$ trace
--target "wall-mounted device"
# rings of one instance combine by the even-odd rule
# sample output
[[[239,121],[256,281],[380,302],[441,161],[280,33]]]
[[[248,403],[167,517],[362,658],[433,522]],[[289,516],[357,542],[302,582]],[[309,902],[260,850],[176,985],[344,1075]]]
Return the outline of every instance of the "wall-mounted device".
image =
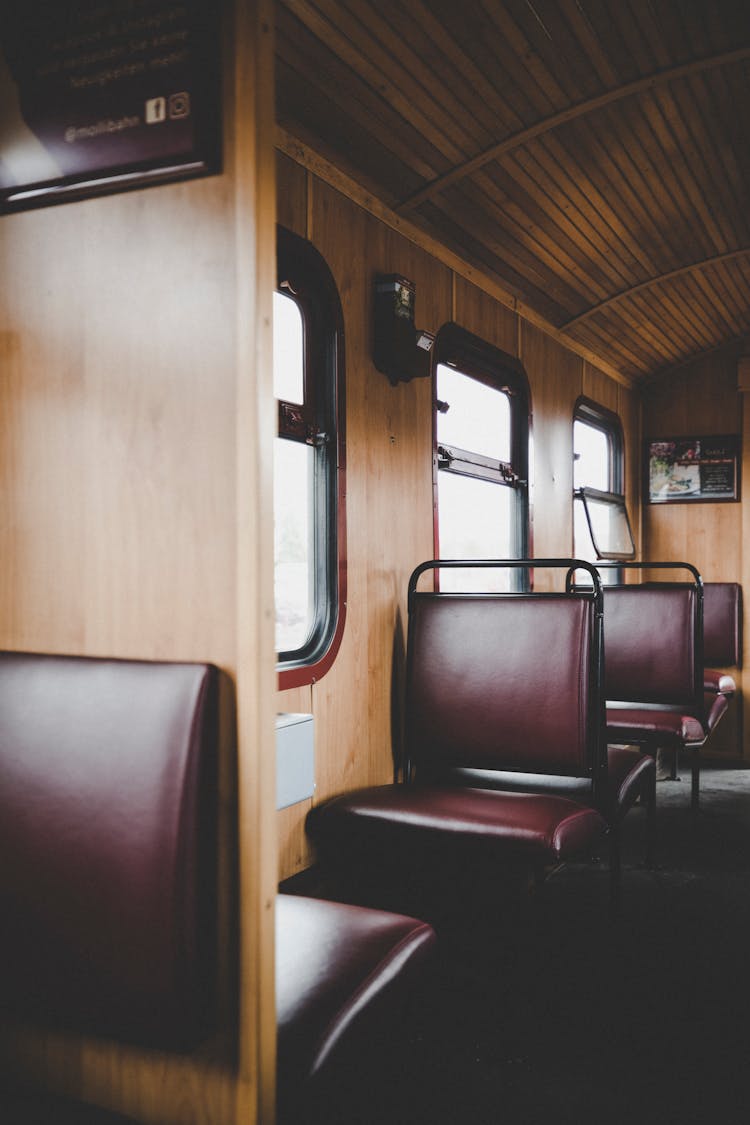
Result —
[[[276,715],[276,763],[277,809],[284,808],[313,796],[315,787],[314,746],[314,721],[312,714],[281,713]]]
[[[415,328],[415,286],[413,282],[398,275],[377,275],[375,281],[373,360],[376,368],[388,377],[392,385],[429,375],[431,370],[430,359],[435,334]]]

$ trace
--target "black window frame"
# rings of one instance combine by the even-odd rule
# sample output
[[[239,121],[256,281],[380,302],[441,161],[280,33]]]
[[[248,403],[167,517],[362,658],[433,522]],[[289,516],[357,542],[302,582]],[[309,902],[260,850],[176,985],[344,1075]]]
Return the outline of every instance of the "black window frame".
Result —
[[[576,422],[582,422],[606,435],[609,449],[608,489],[602,490],[588,486],[573,487],[573,503],[580,501],[585,517],[592,549],[596,561],[608,562],[608,581],[620,582],[621,569],[612,565],[612,561],[626,561],[635,557],[636,550],[626,506],[625,491],[625,449],[623,428],[618,414],[581,395],[575,404],[573,415],[573,435]],[[633,546],[632,551],[626,554],[602,551],[596,541],[587,502],[589,498],[619,507],[624,514]],[[573,528],[574,534],[573,550],[576,551],[574,518]],[[575,459],[575,440],[573,440],[573,453]]]
[[[527,558],[530,547],[529,457],[529,439],[531,428],[530,390],[525,370],[519,360],[454,323],[449,323],[438,331],[433,349],[433,468],[434,546],[435,557],[440,558],[438,481],[440,472],[449,472],[485,480],[514,489],[520,499],[514,506],[513,557]],[[441,406],[437,394],[437,371],[440,364],[452,367],[463,374],[507,395],[510,402],[510,459],[507,463],[438,442],[438,416]],[[531,583],[528,568],[513,573],[513,587],[525,591]],[[435,578],[439,587],[439,570]]]
[[[303,329],[303,404],[278,400],[278,437],[310,446],[314,451],[312,498],[312,536],[313,558],[310,577],[313,590],[313,622],[305,644],[298,648],[276,654],[281,689],[316,682],[332,665],[343,634],[346,604],[345,435],[345,389],[344,322],[338,288],[324,259],[310,242],[279,225],[277,229],[277,291],[293,298],[301,313]]]

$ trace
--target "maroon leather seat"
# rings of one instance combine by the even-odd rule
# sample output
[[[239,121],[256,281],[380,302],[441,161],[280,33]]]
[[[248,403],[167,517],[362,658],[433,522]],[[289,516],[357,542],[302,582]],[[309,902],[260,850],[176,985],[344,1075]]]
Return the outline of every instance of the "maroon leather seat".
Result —
[[[595,808],[564,796],[547,792],[507,792],[491,787],[470,787],[462,785],[396,785],[363,789],[331,799],[319,811],[310,813],[310,826],[314,836],[319,835],[318,823],[324,818],[327,846],[380,848],[384,855],[397,837],[407,852],[419,844],[408,839],[415,834],[439,835],[452,849],[467,844],[467,855],[477,843],[485,856],[494,854],[498,863],[515,860],[533,867],[542,867],[578,856],[603,834],[605,823]]]
[[[431,926],[409,917],[371,909],[281,894],[276,905],[276,998],[278,1031],[277,1096],[279,1121],[295,1125],[302,1120],[328,1120],[354,1057],[361,1097],[368,1086],[363,1073],[375,1033],[381,1030],[398,1040],[404,1002],[426,965],[436,940]]]
[[[655,583],[605,587],[604,605],[606,668],[605,674],[607,739],[611,743],[635,743],[654,755],[659,748],[698,751],[705,743],[727,710],[727,694],[704,690],[702,600],[700,583]],[[692,804],[697,808],[699,789],[699,764],[697,754],[692,755]]]
[[[736,683],[734,678],[726,669],[733,667],[740,668],[742,661],[742,607],[741,586],[736,583],[718,583],[704,583],[704,665],[704,692],[729,696],[736,692]]]
[[[524,866],[539,874],[562,860],[596,851],[608,832],[616,852],[616,817],[610,817],[603,698],[600,693],[597,605],[593,592],[551,595],[415,594],[415,576],[436,563],[417,568],[410,585],[406,699],[407,783],[345,793],[311,810],[306,824],[323,860],[341,865],[348,855],[410,860],[433,851],[438,863],[447,849],[462,850],[473,860],[497,866]],[[577,779],[579,792],[569,795],[529,783],[522,792],[499,790],[494,780],[465,786],[456,771],[482,771],[533,774],[536,780]],[[645,781],[650,769],[636,754],[630,756],[634,788]],[[630,771],[628,767],[616,786],[618,794]],[[616,881],[617,856],[611,870]]]
[[[0,655],[0,899],[3,917],[0,941],[4,993],[23,1012],[53,1023],[71,1024],[87,1032],[171,1047],[190,1046],[205,1032],[214,955],[212,944],[216,727],[215,708],[216,670],[209,665],[140,662],[5,652]]]
[[[217,669],[209,665],[102,659],[0,652],[0,941],[3,1001],[25,1020],[172,1050],[188,1049],[211,1028],[215,946]],[[287,1108],[301,1091],[306,1105],[328,1076],[338,1079],[337,1062],[379,1016],[394,1013],[434,942],[433,929],[414,919],[315,901],[281,897],[278,906],[277,945],[280,1103]],[[14,1089],[10,1074],[0,1080],[0,1120],[23,1125],[128,1125],[126,1117],[45,1092]]]
[[[651,800],[655,773],[653,760],[628,745],[612,745],[607,748],[607,774],[597,806],[611,824],[619,823],[630,808],[641,798],[645,804]],[[592,805],[593,795],[587,779],[549,775],[540,776],[531,774],[468,770],[454,771],[455,781],[467,785],[479,785],[483,788],[523,792],[545,792],[567,797],[579,803]],[[648,862],[651,857],[649,840]]]
[[[216,696],[218,671],[210,665],[101,659],[7,652],[0,654],[0,955],[4,1004],[26,1021],[180,1051],[198,1042],[211,1026],[214,962]],[[0,1113],[13,1122],[58,1121],[113,1122],[125,1119],[96,1108],[54,1101],[55,1112],[45,1117],[49,1096],[23,1097],[8,1094]]]

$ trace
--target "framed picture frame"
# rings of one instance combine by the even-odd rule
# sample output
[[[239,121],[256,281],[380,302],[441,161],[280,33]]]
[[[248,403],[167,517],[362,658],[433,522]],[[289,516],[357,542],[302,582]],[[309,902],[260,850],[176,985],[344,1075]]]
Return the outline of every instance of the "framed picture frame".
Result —
[[[112,0],[26,0],[22,3],[0,5],[0,214],[124,189],[219,171],[221,160],[220,83],[221,5],[198,0],[141,0],[136,4]]]
[[[653,504],[665,503],[728,502],[739,500],[741,443],[739,434],[726,435],[685,436],[668,438],[648,438],[645,444],[646,465],[645,469],[646,501]]]

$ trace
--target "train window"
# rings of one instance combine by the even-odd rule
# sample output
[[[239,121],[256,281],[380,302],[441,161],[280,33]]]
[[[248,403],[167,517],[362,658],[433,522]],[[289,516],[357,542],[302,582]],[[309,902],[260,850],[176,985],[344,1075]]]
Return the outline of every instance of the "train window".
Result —
[[[436,555],[442,558],[460,559],[524,557],[527,547],[528,389],[524,372],[516,360],[450,324],[438,334],[436,345],[434,432],[435,443]],[[466,589],[473,585],[489,591],[521,588],[526,582],[526,573],[506,570],[462,571],[456,569],[439,572],[440,589]]]
[[[278,402],[278,433],[274,448],[274,497],[276,638],[281,688],[315,681],[331,666],[343,629],[345,597],[344,536],[343,332],[340,301],[329,269],[310,243],[280,228],[277,237],[278,287],[274,295],[274,392]]]
[[[635,558],[635,548],[624,499],[621,495],[584,487],[575,494],[582,502],[591,539],[597,559],[608,560],[623,560]]]
[[[585,399],[579,399],[574,410],[573,435],[574,467],[573,472],[574,494],[574,555],[594,563],[601,559],[633,558],[634,551],[623,495],[624,469],[624,448],[621,424],[617,415]],[[615,569],[603,572],[604,582],[619,581],[619,572]]]

